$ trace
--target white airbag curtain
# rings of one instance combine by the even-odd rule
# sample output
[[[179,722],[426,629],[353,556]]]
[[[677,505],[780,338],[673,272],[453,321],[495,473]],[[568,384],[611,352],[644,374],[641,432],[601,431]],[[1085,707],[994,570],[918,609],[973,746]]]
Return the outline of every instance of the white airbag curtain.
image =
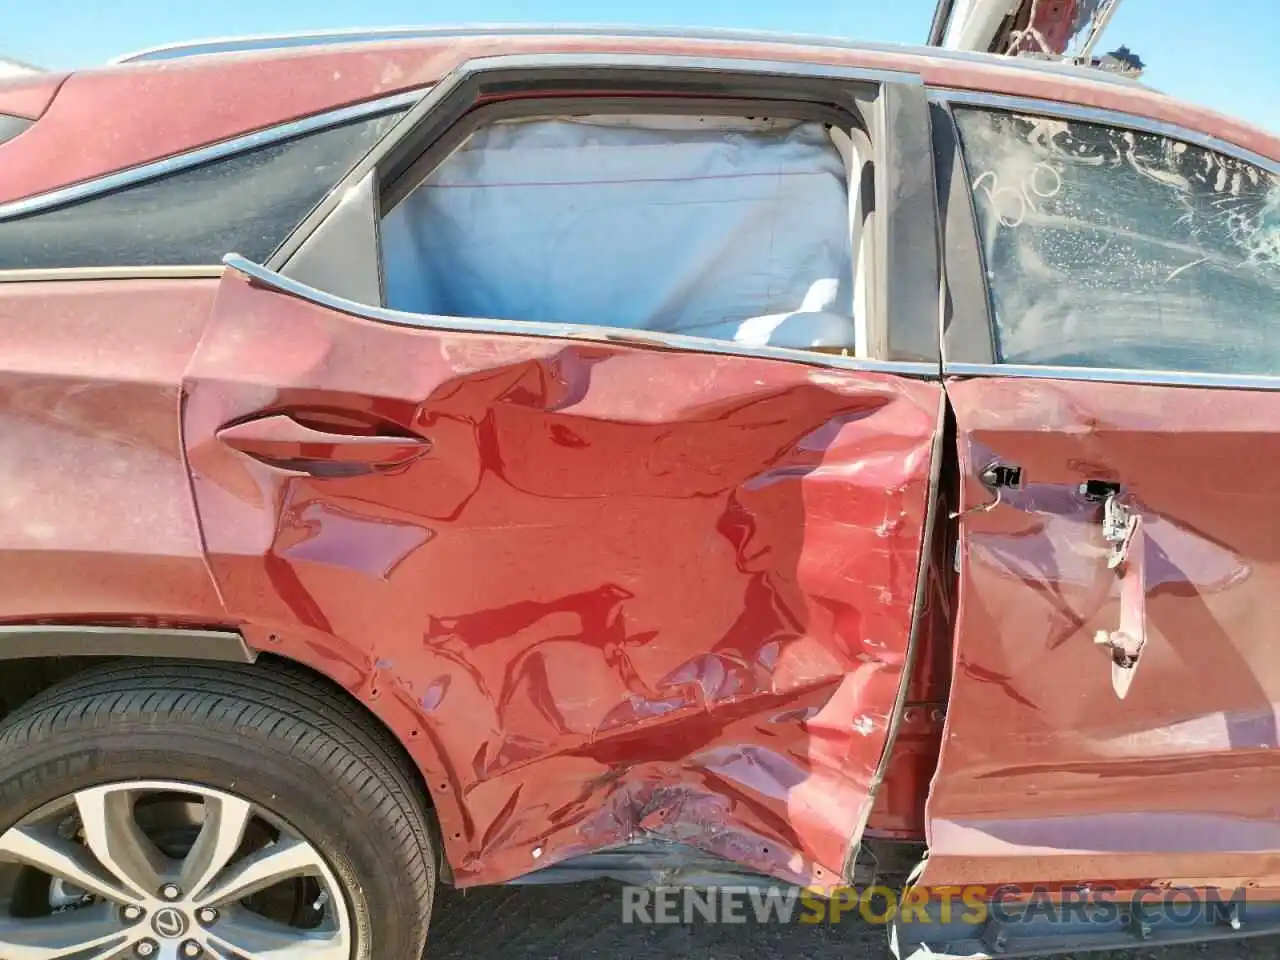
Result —
[[[853,347],[852,275],[846,167],[824,124],[731,118],[602,116],[499,122],[477,131],[388,216],[382,226],[386,305],[415,313],[530,321],[566,322],[668,332],[794,346]]]

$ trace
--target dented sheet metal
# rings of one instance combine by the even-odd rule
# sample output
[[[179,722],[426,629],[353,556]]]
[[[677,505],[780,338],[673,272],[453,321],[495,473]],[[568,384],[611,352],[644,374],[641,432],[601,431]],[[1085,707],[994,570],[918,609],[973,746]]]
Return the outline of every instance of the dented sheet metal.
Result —
[[[1073,882],[1235,882],[1230,878],[1257,877],[1263,860],[1280,852],[1273,800],[1280,788],[1276,705],[1280,703],[1280,625],[1274,617],[1280,520],[1275,479],[1280,473],[1280,393],[1088,382],[991,378],[946,384],[958,424],[964,507],[991,497],[975,476],[994,459],[1023,467],[1023,488],[1005,491],[997,510],[968,513],[960,522],[960,594],[953,681],[942,752],[928,807],[930,855],[921,884]],[[1109,538],[1098,490],[1112,489],[1125,514],[1115,514]],[[1116,645],[1093,642],[1100,632]]]
[[[541,866],[639,838],[680,842],[788,880],[826,884],[837,881],[867,805],[902,677],[941,386],[876,373],[588,341],[457,333],[371,322],[257,286],[230,270],[186,380],[185,436],[210,563],[221,593],[252,644],[321,669],[357,694],[395,730],[425,774],[456,880],[463,885],[509,879]],[[400,467],[318,478],[263,462],[216,439],[226,425],[284,413],[315,429],[425,438],[431,450]]]

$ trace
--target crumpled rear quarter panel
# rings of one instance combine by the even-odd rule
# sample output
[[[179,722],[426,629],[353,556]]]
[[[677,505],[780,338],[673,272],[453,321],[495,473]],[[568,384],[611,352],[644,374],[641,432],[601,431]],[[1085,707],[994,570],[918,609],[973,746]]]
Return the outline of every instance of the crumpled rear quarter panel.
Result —
[[[259,288],[229,274],[187,379],[186,429],[197,499],[216,580],[252,643],[319,667],[355,692],[396,731],[425,773],[458,884],[493,882],[635,837],[681,841],[779,876],[822,883],[838,881],[881,755],[907,646],[940,385],[742,357],[692,354],[614,344],[447,332],[374,323]],[[219,443],[218,427],[259,412],[309,406],[360,410],[434,441],[429,455],[385,475],[318,479],[264,465]]]

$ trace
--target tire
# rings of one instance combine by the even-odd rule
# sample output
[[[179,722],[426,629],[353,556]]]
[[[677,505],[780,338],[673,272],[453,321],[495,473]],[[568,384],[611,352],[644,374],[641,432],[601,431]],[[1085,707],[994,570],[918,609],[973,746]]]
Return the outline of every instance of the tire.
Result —
[[[436,878],[436,855],[422,790],[393,738],[330,685],[286,664],[244,666],[175,661],[113,663],[78,674],[24,704],[0,725],[0,832],[7,830],[98,785],[161,781],[210,788],[208,795],[229,794],[314,847],[346,901],[344,942],[357,960],[419,960],[424,949]]]

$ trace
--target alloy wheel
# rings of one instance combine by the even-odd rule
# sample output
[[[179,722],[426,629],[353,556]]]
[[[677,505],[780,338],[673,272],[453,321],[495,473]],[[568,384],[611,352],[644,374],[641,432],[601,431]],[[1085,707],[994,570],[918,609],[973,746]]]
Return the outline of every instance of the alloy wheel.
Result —
[[[0,835],[0,955],[8,960],[122,960],[134,957],[156,960],[349,960],[353,950],[347,902],[333,873],[317,849],[282,819],[237,795],[195,784],[160,781],[132,781],[86,788],[40,808]]]

